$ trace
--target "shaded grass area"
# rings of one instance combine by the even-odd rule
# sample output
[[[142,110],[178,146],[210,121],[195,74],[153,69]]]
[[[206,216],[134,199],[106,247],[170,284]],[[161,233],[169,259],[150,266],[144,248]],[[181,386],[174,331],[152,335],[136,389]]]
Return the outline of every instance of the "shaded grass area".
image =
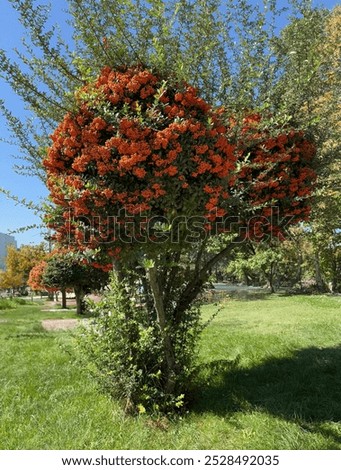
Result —
[[[42,312],[40,305],[21,305],[14,309],[0,310],[0,448],[5,449],[341,449],[341,348],[340,327],[341,299],[325,296],[305,296],[283,297],[271,296],[262,300],[230,300],[205,331],[200,344],[200,378],[193,394],[192,410],[181,419],[170,421],[161,418],[151,420],[148,416],[126,417],[118,405],[102,393],[86,372],[76,365],[72,332],[46,332],[41,326],[41,319],[77,317],[73,312]],[[203,307],[203,319],[209,319],[217,307],[210,305]]]
[[[327,448],[340,447],[341,443],[341,376],[339,369],[341,362],[341,347],[329,348],[315,348],[311,347],[299,351],[291,357],[269,359],[259,366],[248,368],[241,368],[236,365],[232,365],[229,370],[212,379],[201,390],[200,397],[195,410],[202,414],[213,413],[217,416],[225,417],[240,413],[251,413],[256,412],[271,416],[297,425],[302,432],[314,433],[326,439]]]

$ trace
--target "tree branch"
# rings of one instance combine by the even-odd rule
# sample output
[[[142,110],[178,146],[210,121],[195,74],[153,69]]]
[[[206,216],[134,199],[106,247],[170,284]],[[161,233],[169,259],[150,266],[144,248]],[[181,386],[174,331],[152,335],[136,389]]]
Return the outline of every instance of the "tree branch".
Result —
[[[187,309],[195,299],[200,292],[204,284],[207,280],[209,276],[209,272],[211,268],[223,258],[231,253],[236,245],[242,242],[243,238],[240,236],[238,236],[227,246],[220,252],[214,256],[208,261],[203,266],[198,272],[194,271],[191,281],[187,285],[180,298],[176,306],[174,311],[174,315],[175,321],[179,321],[182,315]]]

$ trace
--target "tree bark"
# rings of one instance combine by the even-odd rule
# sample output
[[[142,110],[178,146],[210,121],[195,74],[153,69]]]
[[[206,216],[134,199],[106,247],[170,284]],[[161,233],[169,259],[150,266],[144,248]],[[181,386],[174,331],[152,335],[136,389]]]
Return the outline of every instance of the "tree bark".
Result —
[[[61,288],[62,300],[62,308],[65,309],[67,308],[66,291],[66,290],[64,287],[62,290]]]
[[[141,278],[143,289],[143,296],[148,314],[148,323],[151,324],[152,320],[155,320],[155,311],[153,299],[151,295],[150,286],[147,281],[147,274],[146,270],[143,270],[143,274]]]
[[[173,346],[167,327],[166,313],[165,312],[162,291],[158,281],[156,266],[154,266],[148,269],[148,276],[154,302],[154,305],[157,317],[157,321],[159,325],[163,341],[165,358],[167,366],[166,392],[171,393],[174,391],[175,381],[174,382],[176,364]]]
[[[317,287],[320,292],[325,292],[328,290],[325,282],[324,281],[322,276],[320,262],[319,257],[317,253],[314,253],[314,257],[315,275],[315,279]]]
[[[83,313],[83,305],[84,295],[84,290],[82,286],[75,286],[74,289],[76,300],[76,311],[77,315],[82,315]]]
[[[274,264],[272,261],[270,264],[269,277],[268,275],[270,290],[271,293],[275,293],[274,280]]]
[[[338,292],[339,288],[340,280],[340,275],[341,273],[338,264],[338,260],[336,254],[332,254],[332,261],[331,263],[332,267],[331,292],[331,293],[335,293]]]

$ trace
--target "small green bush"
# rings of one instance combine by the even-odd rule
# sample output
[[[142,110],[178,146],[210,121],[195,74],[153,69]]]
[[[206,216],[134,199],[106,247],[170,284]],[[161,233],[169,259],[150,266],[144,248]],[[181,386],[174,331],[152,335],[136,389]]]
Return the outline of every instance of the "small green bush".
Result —
[[[26,305],[30,303],[30,302],[24,299],[16,297],[11,297],[13,298],[0,298],[0,310],[13,309],[14,309],[19,305]]]
[[[8,299],[0,299],[0,310],[12,309],[15,308],[15,304],[12,300]]]
[[[114,397],[124,401],[124,407],[127,412],[172,413],[179,412],[184,409],[193,380],[194,364],[196,356],[196,342],[201,329],[199,321],[200,317],[199,308],[193,307],[187,313],[185,320],[171,329],[171,338],[175,353],[177,374],[173,377],[174,385],[169,393],[164,372],[166,367],[161,332],[156,320],[148,316],[146,308],[132,299],[128,299],[118,284],[113,280],[111,284],[111,290],[107,292],[102,301],[97,304],[91,304],[90,309],[94,318],[83,327],[78,338],[78,344],[84,358],[92,373],[96,376],[107,391]]]
[[[30,303],[30,302],[25,299],[19,298],[21,297],[16,297],[11,300],[15,303],[13,304],[20,305],[26,305]]]

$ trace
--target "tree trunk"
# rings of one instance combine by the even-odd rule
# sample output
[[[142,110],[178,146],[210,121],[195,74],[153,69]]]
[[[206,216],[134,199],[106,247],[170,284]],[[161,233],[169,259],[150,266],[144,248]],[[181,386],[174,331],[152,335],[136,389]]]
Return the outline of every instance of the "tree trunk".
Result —
[[[62,300],[62,308],[65,309],[67,308],[66,291],[66,290],[64,287],[62,290],[61,288]]]
[[[326,292],[328,290],[325,282],[324,281],[322,276],[320,262],[319,257],[317,253],[314,253],[314,257],[315,275],[315,279],[318,290],[322,292]]]
[[[84,291],[82,286],[75,286],[74,289],[76,300],[76,312],[78,315],[82,315],[83,313],[83,309]]]
[[[299,283],[300,289],[301,291],[303,287],[302,281],[303,273],[302,265],[303,267],[303,258],[302,253],[299,249],[299,262],[297,276],[297,282]]]
[[[162,293],[158,280],[156,267],[155,266],[148,269],[148,276],[154,301],[154,305],[157,316],[157,321],[160,328],[164,346],[165,359],[167,366],[166,392],[171,394],[174,390],[175,384],[174,378],[176,373],[175,368],[176,364],[172,342],[169,334],[167,330],[167,324]]]
[[[243,275],[243,283],[248,286],[250,285],[249,278],[245,268],[242,269]]]
[[[270,291],[271,293],[275,293],[274,280],[274,262],[270,263],[270,269],[268,278],[269,280]]]
[[[332,253],[332,267],[331,272],[332,270],[331,289],[331,293],[335,293],[338,292],[339,288],[340,280],[340,273],[341,275],[340,267],[338,264],[338,260],[336,255]]]
[[[146,305],[147,311],[149,314],[148,320],[149,324],[150,324],[152,320],[155,320],[154,309],[154,304],[153,299],[151,296],[150,287],[147,281],[147,274],[145,270],[142,275],[141,278],[143,289],[143,295],[144,301]]]

